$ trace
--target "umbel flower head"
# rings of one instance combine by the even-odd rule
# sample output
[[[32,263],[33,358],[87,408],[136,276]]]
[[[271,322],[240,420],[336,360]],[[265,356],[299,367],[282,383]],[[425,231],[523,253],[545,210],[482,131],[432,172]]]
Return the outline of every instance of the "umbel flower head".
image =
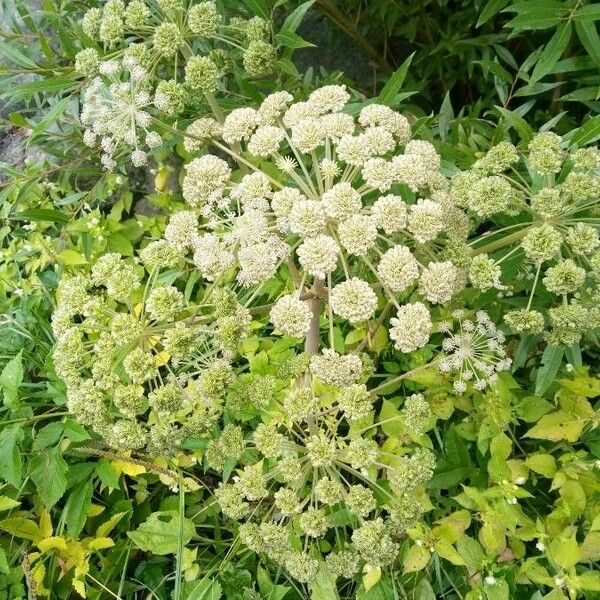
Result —
[[[397,349],[422,347],[428,339],[429,306],[449,303],[464,284],[465,275],[443,252],[449,241],[463,241],[469,226],[465,212],[451,204],[437,151],[428,142],[410,139],[410,127],[405,117],[385,105],[367,104],[356,118],[343,111],[350,97],[344,86],[328,85],[313,91],[307,100],[295,102],[288,92],[276,92],[265,99],[257,110],[249,107],[232,110],[221,125],[204,116],[188,128],[184,144],[191,153],[210,143],[219,154],[205,154],[190,161],[185,168],[182,195],[197,216],[199,224],[184,242],[204,278],[214,282],[234,275],[242,288],[258,288],[286,269],[292,276],[293,289],[285,290],[270,314],[276,332],[301,338],[310,327],[310,300],[318,297],[327,303],[330,315],[354,324],[369,321],[388,303],[399,311],[395,337],[412,336],[412,343],[397,344]],[[411,326],[410,318],[401,318],[404,301],[413,294],[420,304],[423,324],[418,336],[402,329]],[[174,230],[181,217],[175,214],[169,227]]]
[[[454,382],[454,390],[460,394],[466,391],[470,382],[476,390],[481,390],[495,383],[498,372],[504,371],[510,368],[512,361],[506,354],[504,344],[505,338],[502,332],[498,330],[486,312],[482,311],[477,312],[474,319],[466,318],[462,310],[454,311],[453,316],[458,324],[458,329],[454,332],[450,323],[444,328],[447,336],[442,343],[444,355],[439,364],[439,370],[443,373],[454,374],[458,377]]]
[[[535,135],[525,151],[519,150],[506,141],[491,149],[468,170],[454,177],[451,192],[455,202],[471,211],[475,217],[489,224],[489,233],[470,242],[476,255],[470,264],[469,277],[472,284],[483,291],[493,288],[513,294],[516,309],[507,313],[505,319],[512,332],[522,334],[543,334],[549,343],[570,345],[578,342],[586,330],[600,326],[599,313],[593,301],[598,295],[600,247],[598,207],[600,200],[600,150],[596,147],[572,149],[557,135],[551,132],[542,132]],[[517,298],[518,291],[523,291],[524,298]],[[519,269],[519,276],[512,276]]]
[[[91,48],[84,49],[76,57],[75,68],[85,76],[94,75],[98,65],[109,53],[113,58],[131,54],[152,71],[152,78],[169,84],[170,91],[163,90],[166,94],[162,101],[168,101],[171,93],[177,96],[182,91],[214,91],[219,85],[220,80],[238,67],[254,78],[275,72],[277,60],[276,50],[270,41],[271,34],[269,24],[259,17],[244,19],[237,17],[227,20],[214,0],[195,2],[180,0],[130,0],[126,3],[121,0],[107,0],[101,7],[89,9],[83,16],[82,25],[84,33],[101,47],[101,51]],[[183,80],[183,87],[175,82]]]
[[[224,516],[239,522],[239,537],[247,547],[284,567],[293,578],[303,583],[312,582],[324,561],[334,577],[352,578],[366,564],[383,567],[393,563],[398,553],[397,537],[413,526],[421,513],[423,486],[431,477],[436,464],[428,450],[403,448],[403,454],[394,457],[386,448],[386,437],[380,428],[376,397],[367,388],[360,376],[360,358],[355,356],[359,369],[350,379],[342,366],[335,385],[324,385],[321,379],[298,370],[287,381],[281,372],[269,386],[270,393],[264,394],[265,384],[260,381],[274,378],[269,375],[254,375],[251,385],[264,391],[252,395],[258,424],[249,437],[243,438],[239,425],[235,437],[229,429],[209,443],[205,457],[209,467],[223,470],[225,464],[237,463],[230,477],[228,468],[215,494]],[[420,432],[432,413],[423,396],[409,398],[399,418]]]
[[[127,153],[134,167],[145,165],[147,161],[147,150],[156,148],[162,144],[161,136],[152,128],[152,98],[148,80],[148,72],[133,58],[129,57],[121,61],[112,60],[101,63],[99,69],[100,75],[91,81],[88,87],[84,90],[81,115],[81,122],[86,128],[84,135],[84,143],[91,147],[99,147],[102,152],[101,162],[106,170],[113,170],[117,164],[117,156],[123,152]]]
[[[89,276],[77,275],[60,281],[57,307],[53,316],[53,330],[57,340],[53,356],[57,372],[67,385],[67,407],[77,420],[90,427],[110,445],[120,450],[136,450],[159,456],[175,456],[184,438],[207,436],[221,414],[224,396],[236,377],[231,364],[237,345],[248,333],[251,319],[249,311],[240,305],[231,294],[216,289],[204,302],[190,302],[176,284],[161,283],[160,271],[175,265],[182,256],[169,242],[152,242],[141,251],[139,262],[111,252],[103,256],[94,264]]]

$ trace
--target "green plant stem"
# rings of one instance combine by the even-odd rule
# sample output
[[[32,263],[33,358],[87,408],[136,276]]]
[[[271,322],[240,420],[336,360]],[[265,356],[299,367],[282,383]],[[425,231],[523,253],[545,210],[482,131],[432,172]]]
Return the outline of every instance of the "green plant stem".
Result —
[[[475,255],[492,252],[518,241],[525,237],[531,226],[526,226],[524,229],[520,230],[500,239],[496,240],[473,250]]]

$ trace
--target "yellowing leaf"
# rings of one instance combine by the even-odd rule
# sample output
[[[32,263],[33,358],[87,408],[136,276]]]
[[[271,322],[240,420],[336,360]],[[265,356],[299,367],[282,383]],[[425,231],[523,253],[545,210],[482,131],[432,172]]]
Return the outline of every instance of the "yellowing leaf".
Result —
[[[111,461],[111,465],[119,472],[130,476],[135,477],[146,472],[146,470],[144,466],[134,463],[125,461],[125,460],[116,459]]]
[[[133,312],[136,317],[139,317],[141,314],[144,307],[144,304],[142,303],[137,303],[133,308]]]
[[[364,587],[367,591],[375,585],[377,584],[381,577],[382,569],[378,566],[376,567],[372,565],[365,565],[363,572],[362,582]]]
[[[77,579],[73,579],[72,581],[72,585],[75,590],[81,597],[86,598],[86,592],[85,583],[81,580]]]
[[[556,462],[553,456],[549,454],[539,453],[530,455],[526,458],[525,463],[528,468],[548,478],[552,478],[556,472]]]
[[[526,433],[524,437],[528,437],[553,441],[565,440],[569,442],[575,442],[579,437],[587,421],[563,410],[557,411],[543,416],[537,424]]]
[[[6,496],[0,496],[0,511],[8,510],[13,508],[17,506],[21,503],[17,501],[10,498]]]
[[[415,572],[424,569],[427,565],[431,556],[429,551],[423,547],[418,545],[414,545],[409,550],[404,558],[403,564],[405,572]]]
[[[109,520],[102,524],[97,528],[96,534],[99,538],[107,536],[108,534],[113,528],[123,517],[127,513],[121,512],[113,515]]]
[[[88,549],[94,551],[109,548],[114,546],[114,542],[111,538],[107,537],[101,537],[91,540],[88,544]]]
[[[0,529],[8,533],[17,537],[30,540],[36,542],[44,537],[41,532],[39,526],[34,521],[20,517],[16,517],[0,521]]]
[[[84,264],[87,262],[84,256],[75,250],[71,249],[66,249],[57,254],[57,257],[60,263],[67,266]]]
[[[156,367],[160,367],[165,365],[166,364],[167,364],[170,359],[171,355],[167,352],[163,350],[155,355],[154,358],[154,362]]]
[[[67,545],[66,540],[62,537],[51,536],[46,538],[42,540],[37,543],[38,548],[43,552],[47,552],[54,549],[62,551],[67,551]]]
[[[40,517],[39,525],[42,536],[46,538],[52,536],[53,528],[50,514],[48,510],[44,508],[41,512]]]
[[[92,504],[88,512],[88,517],[94,517],[100,515],[105,509],[105,507],[97,504]]]

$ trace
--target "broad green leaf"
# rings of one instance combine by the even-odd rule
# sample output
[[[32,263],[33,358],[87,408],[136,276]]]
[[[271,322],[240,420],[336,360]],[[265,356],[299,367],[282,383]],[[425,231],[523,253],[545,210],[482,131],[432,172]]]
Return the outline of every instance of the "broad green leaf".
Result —
[[[408,72],[411,63],[415,53],[410,55],[388,80],[378,96],[378,101],[382,104],[390,106],[395,106],[396,97],[400,90]]]
[[[594,398],[600,395],[600,379],[594,377],[584,376],[578,376],[574,379],[562,379],[558,381],[563,387],[575,393],[575,394],[583,396],[587,398]]]
[[[49,449],[47,449],[35,456],[30,463],[30,475],[36,486],[38,493],[47,509],[50,509],[63,495],[66,489],[66,477],[67,465],[61,454],[59,446]]]
[[[532,470],[548,478],[552,478],[556,472],[556,462],[553,456],[549,454],[540,453],[536,453],[528,456],[525,460],[525,465]]]
[[[20,487],[22,476],[22,459],[19,444],[23,437],[23,431],[20,425],[14,425],[3,430],[0,434],[0,477],[10,484],[15,487]]]
[[[10,574],[10,570],[7,558],[6,553],[4,549],[0,548],[0,573],[6,574]]]
[[[310,47],[315,47],[315,44],[309,42],[296,33],[290,31],[285,33],[278,32],[280,33],[275,34],[275,40],[280,44],[285,47],[292,49],[296,49]]]
[[[320,568],[315,579],[309,584],[310,596],[311,600],[338,600],[339,598],[336,587],[336,582],[335,578],[328,569],[325,564],[321,564]]]
[[[92,480],[88,479],[80,484],[72,490],[67,500],[64,511],[65,522],[69,533],[73,539],[77,539],[85,524],[91,505],[92,493],[93,489]]]
[[[185,582],[182,587],[182,600],[219,600],[222,596],[222,587],[217,579],[204,578],[197,581],[189,582]]]
[[[578,561],[580,557],[580,551],[576,540],[573,536],[566,538],[559,538],[552,540],[548,546],[548,551],[555,563],[556,563],[564,569],[568,569],[574,566]]]
[[[519,115],[515,111],[511,111],[498,105],[497,108],[508,125],[515,129],[524,143],[529,143],[533,137],[533,131],[529,124]]]
[[[135,531],[127,532],[127,534],[137,547],[143,550],[159,555],[171,554],[177,552],[179,540],[179,513],[173,510],[152,513],[145,522],[140,525]],[[192,520],[183,517],[183,545],[188,544],[195,532],[195,528]]]
[[[22,350],[8,362],[0,374],[0,387],[3,393],[4,404],[10,408],[16,408],[18,397],[18,389],[23,380]]]
[[[587,421],[572,413],[562,410],[548,414],[541,418],[539,422],[523,436],[526,437],[554,441],[565,440],[569,442],[575,442],[579,437]]]
[[[405,556],[403,562],[404,572],[414,572],[419,571],[425,568],[429,562],[431,555],[429,551],[422,546],[415,544],[409,550]]]
[[[65,223],[69,222],[69,215],[61,211],[50,209],[30,209],[14,215],[13,219],[18,220],[41,222],[47,221],[48,222],[56,222]]]
[[[588,21],[600,20],[600,4],[595,3],[580,7],[574,14],[573,17],[576,22],[581,20]]]
[[[570,21],[567,21],[558,26],[554,35],[546,45],[534,69],[530,79],[530,84],[538,81],[550,72],[562,56],[571,38],[572,32],[572,26]]]

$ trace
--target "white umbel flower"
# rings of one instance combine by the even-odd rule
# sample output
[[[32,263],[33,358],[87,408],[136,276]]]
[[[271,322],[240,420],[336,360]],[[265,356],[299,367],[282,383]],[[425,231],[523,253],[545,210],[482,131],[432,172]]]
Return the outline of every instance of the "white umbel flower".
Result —
[[[432,322],[430,313],[427,307],[418,301],[401,307],[398,311],[397,316],[391,319],[390,337],[395,343],[395,348],[405,353],[412,352],[426,345],[432,332]]]
[[[248,140],[259,123],[259,114],[255,109],[249,108],[239,108],[231,111],[224,120],[222,134],[224,141],[229,144],[237,143],[243,140]]]
[[[334,185],[322,195],[322,202],[328,217],[339,220],[344,220],[360,212],[362,206],[361,195],[347,182],[341,182]]]
[[[431,171],[437,171],[440,169],[441,159],[434,146],[429,142],[422,140],[411,140],[406,144],[405,153],[411,155],[417,155],[423,158],[427,167]]]
[[[437,203],[429,199],[419,199],[416,204],[411,206],[408,218],[407,228],[413,235],[416,241],[420,243],[424,243],[434,240],[441,232],[444,228],[444,214],[441,206]]]
[[[225,161],[215,156],[209,154],[198,158],[193,159],[186,167],[186,174],[183,180],[182,187],[183,196],[187,203],[194,207],[208,201],[216,201],[222,194],[231,176],[231,170]]]
[[[321,202],[312,200],[301,200],[295,202],[289,215],[289,227],[291,231],[303,238],[307,238],[314,237],[321,233],[325,226],[326,222],[325,212]]]
[[[330,112],[338,112],[342,110],[350,98],[350,94],[346,90],[346,85],[326,85],[315,90],[310,94],[308,102],[316,109],[319,114],[324,114]]]
[[[305,336],[309,329],[312,315],[310,307],[308,303],[299,299],[293,295],[287,295],[278,299],[272,308],[270,314],[270,320],[274,327],[288,336],[301,338]]]
[[[379,197],[373,205],[372,209],[372,213],[378,227],[382,229],[387,234],[392,234],[406,228],[407,220],[407,206],[400,196],[388,195]]]
[[[339,224],[338,231],[340,242],[349,253],[359,256],[365,256],[373,246],[377,238],[377,229],[373,219],[368,216],[360,215],[354,215]]]
[[[306,240],[297,248],[297,254],[300,264],[309,274],[322,279],[336,268],[339,254],[339,247],[333,238],[322,234]]]
[[[419,264],[408,247],[401,245],[396,245],[385,252],[380,261],[377,267],[377,274],[382,284],[391,291],[395,293],[402,292],[416,281],[419,277]]]
[[[419,283],[419,292],[432,303],[437,304],[444,304],[450,301],[453,295],[457,290],[459,274],[457,269],[451,261],[444,261],[442,262],[430,262],[426,268],[422,272]]]
[[[285,137],[285,133],[281,128],[270,125],[259,126],[250,139],[248,145],[248,149],[254,156],[263,157],[267,157],[277,153],[281,143]]]
[[[385,128],[393,134],[397,138],[400,145],[405,145],[410,138],[411,132],[410,125],[407,118],[385,105],[377,104],[370,104],[362,109],[359,116],[359,123],[364,127],[381,126]]]
[[[310,369],[313,374],[324,382],[331,385],[342,387],[350,385],[356,381],[360,375],[362,370],[362,362],[359,356],[355,354],[340,355],[332,349],[328,348],[323,350],[322,354],[312,355],[310,362]]]
[[[331,290],[330,299],[331,307],[334,313],[349,321],[355,323],[368,320],[372,317],[377,307],[377,297],[370,285],[366,282],[356,277],[348,280],[337,285]]]
[[[363,165],[362,174],[365,184],[371,188],[377,189],[382,192],[389,190],[395,181],[396,171],[395,167],[392,163],[381,158],[371,158]]]

